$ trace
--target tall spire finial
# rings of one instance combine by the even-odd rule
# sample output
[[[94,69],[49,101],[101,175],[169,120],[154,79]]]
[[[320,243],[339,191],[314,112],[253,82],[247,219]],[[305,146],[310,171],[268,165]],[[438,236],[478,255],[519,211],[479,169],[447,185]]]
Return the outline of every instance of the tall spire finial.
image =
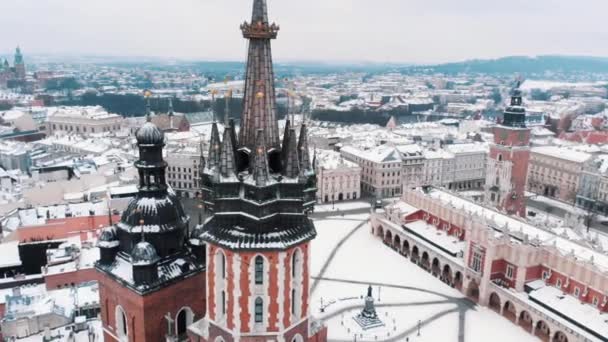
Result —
[[[227,93],[225,95],[225,105],[224,120],[224,124],[226,128],[229,124],[230,110],[230,106],[232,95],[232,89],[228,89]]]
[[[140,236],[140,242],[145,242],[145,236],[144,227],[145,221],[142,216],[142,210],[139,208],[136,209],[136,210],[140,218],[138,222],[139,225],[141,229]]]
[[[245,74],[244,102],[239,135],[239,143],[253,151],[256,144],[257,130],[264,130],[265,144],[269,149],[280,148],[279,132],[277,119],[276,98],[274,81],[275,77],[272,63],[271,40],[276,38],[279,28],[276,24],[268,24],[266,0],[254,0],[252,18],[252,23],[242,23],[241,28],[244,38],[249,40],[247,67]]]
[[[169,98],[168,109],[168,114],[169,116],[173,116],[174,114],[173,104],[172,97]]]
[[[144,92],[144,96],[146,101],[145,110],[146,116],[146,120],[147,122],[151,122],[151,112],[150,97],[152,96],[152,92],[149,90],[145,90]]]
[[[268,24],[268,22],[267,5],[266,0],[254,0],[252,16],[251,22],[253,26],[259,22],[263,23]]]
[[[214,88],[211,92],[212,99],[211,100],[211,109],[213,117],[213,121],[214,123],[217,122],[215,107],[215,95],[217,94],[217,90],[215,89]]]

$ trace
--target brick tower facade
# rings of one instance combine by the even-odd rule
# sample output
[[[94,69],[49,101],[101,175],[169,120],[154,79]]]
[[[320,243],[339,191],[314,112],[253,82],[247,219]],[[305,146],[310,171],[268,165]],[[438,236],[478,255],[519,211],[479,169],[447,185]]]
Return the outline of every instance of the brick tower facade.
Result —
[[[308,215],[315,203],[316,179],[309,153],[306,125],[302,125],[299,134],[287,123],[282,145],[275,114],[275,94],[270,46],[270,40],[276,38],[278,26],[268,23],[266,0],[254,0],[252,22],[241,25],[244,37],[249,39],[249,54],[246,74],[244,107],[238,142],[234,124],[231,120],[224,131],[221,140],[217,125],[213,123],[208,157],[202,167],[202,192],[204,207],[212,214],[194,233],[206,244],[207,274],[207,316],[189,327],[191,341],[219,342],[252,341],[324,342],[327,330],[309,316],[309,285],[310,241],[317,235],[314,226]]]
[[[486,176],[485,191],[485,201],[489,204],[512,215],[526,216],[525,191],[528,163],[530,156],[530,129],[526,127],[526,111],[522,104],[522,95],[518,85],[512,92],[510,105],[505,110],[502,123],[493,128],[494,140],[490,147]]]
[[[139,191],[123,214],[120,222],[114,226],[103,230],[99,239],[100,259],[95,265],[99,275],[101,314],[105,341],[178,341],[187,338],[187,326],[205,314],[205,303],[204,248],[197,239],[188,239],[189,219],[176,196],[165,182],[165,171],[167,164],[163,159],[164,135],[147,117],[149,121],[137,131],[136,135],[140,156],[135,165],[139,172]]]

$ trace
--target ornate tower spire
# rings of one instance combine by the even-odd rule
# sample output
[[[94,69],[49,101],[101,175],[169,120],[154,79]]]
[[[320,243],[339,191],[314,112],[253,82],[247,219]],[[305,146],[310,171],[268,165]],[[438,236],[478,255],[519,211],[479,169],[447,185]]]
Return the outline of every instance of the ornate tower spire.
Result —
[[[268,23],[266,0],[255,0],[253,6],[252,23],[245,22],[241,26],[243,37],[249,40],[247,68],[245,75],[244,104],[239,137],[240,144],[251,149],[255,146],[257,131],[261,129],[265,132],[265,143],[268,148],[276,148],[280,146],[278,126],[276,115],[276,105],[274,76],[270,41],[276,38],[279,29],[278,25]]]
[[[213,146],[219,146],[219,136],[215,127],[211,137],[211,146],[207,166],[201,174],[201,190],[209,216],[193,235],[206,246],[205,255],[212,256],[207,272],[207,315],[196,323],[200,330],[194,334],[202,341],[222,340],[227,336],[247,336],[250,340],[311,341],[323,342],[327,340],[324,330],[311,330],[315,323],[309,319],[309,268],[310,252],[309,243],[316,235],[314,224],[308,216],[316,202],[316,176],[310,169],[305,127],[300,143],[292,121],[287,122],[282,146],[276,116],[275,89],[270,46],[270,40],[276,38],[278,26],[268,23],[266,0],[253,0],[252,22],[241,25],[243,36],[249,40],[249,53],[245,78],[244,105],[237,144],[234,125],[229,119],[218,158]],[[243,267],[235,260],[245,260],[251,267]],[[305,150],[305,155],[300,157],[299,147]],[[302,171],[301,165],[306,165],[306,171]]]

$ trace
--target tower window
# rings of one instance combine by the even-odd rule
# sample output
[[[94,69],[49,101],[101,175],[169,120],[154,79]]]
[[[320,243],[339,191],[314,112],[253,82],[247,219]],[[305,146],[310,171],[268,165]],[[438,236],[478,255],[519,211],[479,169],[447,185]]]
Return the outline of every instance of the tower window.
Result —
[[[262,298],[258,297],[257,297],[255,301],[255,311],[254,309],[255,315],[255,323],[262,323],[263,321],[263,302]]]
[[[222,314],[225,315],[226,313],[226,292],[224,291],[222,291]]]
[[[296,313],[296,290],[294,289],[292,289],[291,294],[291,311],[294,316]]]
[[[262,256],[257,256],[255,259],[255,284],[258,285],[263,284],[263,278],[264,264],[264,260]]]
[[[115,319],[116,331],[118,335],[118,337],[122,340],[126,340],[128,337],[128,326],[126,313],[124,311],[121,306],[116,306],[115,313]]]

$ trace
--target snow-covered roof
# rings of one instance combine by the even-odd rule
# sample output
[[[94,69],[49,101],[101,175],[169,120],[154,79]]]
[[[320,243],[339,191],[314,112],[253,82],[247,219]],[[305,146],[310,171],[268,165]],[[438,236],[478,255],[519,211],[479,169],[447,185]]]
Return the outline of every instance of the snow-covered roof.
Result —
[[[476,214],[485,218],[490,225],[500,229],[508,228],[511,233],[516,234],[526,235],[532,240],[534,239],[540,245],[556,247],[563,255],[571,254],[582,260],[591,261],[603,270],[608,270],[608,256],[578,243],[574,240],[534,226],[530,224],[522,219],[516,218],[510,216],[482,206],[478,204],[449,192],[434,188],[428,191],[428,196],[436,199],[455,208],[463,210],[471,215]]]
[[[0,268],[20,266],[22,263],[18,249],[19,241],[10,241],[6,242],[0,243]]]
[[[476,143],[451,144],[445,146],[446,150],[454,154],[473,153],[487,153],[489,149],[488,144],[484,143],[480,143],[476,142]]]
[[[549,156],[558,159],[566,160],[577,163],[582,163],[588,160],[591,156],[590,154],[583,152],[576,151],[572,149],[565,148],[556,146],[541,146],[537,147],[533,147],[530,152]]]
[[[355,169],[359,169],[358,165],[354,163],[344,159],[340,153],[334,151],[328,150],[316,150],[317,158],[317,167],[322,168],[325,170],[332,170],[350,168]],[[313,155],[314,151],[310,151],[310,155]]]
[[[582,303],[580,299],[568,294],[564,294],[564,291],[552,286],[543,286],[532,291],[528,294],[530,299],[550,308],[564,316],[568,317],[580,326],[584,327],[596,333],[596,336],[608,336],[608,324],[605,316],[599,311],[597,307],[589,304]],[[586,289],[580,288],[581,295]]]
[[[401,162],[401,156],[399,152],[396,148],[391,146],[382,145],[375,148],[368,150],[363,151],[351,146],[346,146],[341,149],[341,151],[355,155],[367,160],[377,163],[388,163]]]

